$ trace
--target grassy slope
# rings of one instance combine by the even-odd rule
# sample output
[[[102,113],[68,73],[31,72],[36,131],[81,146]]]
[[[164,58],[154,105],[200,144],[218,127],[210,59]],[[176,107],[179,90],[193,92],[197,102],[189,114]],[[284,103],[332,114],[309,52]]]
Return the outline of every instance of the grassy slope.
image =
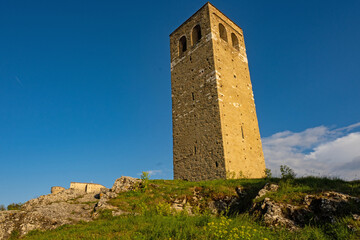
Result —
[[[162,180],[151,180],[145,192],[141,190],[119,194],[118,198],[110,200],[112,204],[123,210],[134,213],[141,213],[117,217],[112,217],[109,212],[104,212],[102,218],[89,223],[81,223],[71,226],[64,226],[55,230],[43,232],[35,231],[27,235],[24,239],[151,239],[286,239],[360,239],[360,222],[355,222],[349,217],[341,219],[336,224],[319,226],[308,226],[297,232],[290,232],[284,229],[273,229],[265,227],[258,221],[244,213],[231,216],[227,218],[212,216],[206,209],[206,203],[212,199],[221,199],[225,196],[236,195],[235,187],[241,186],[247,194],[243,207],[249,206],[259,190],[268,182],[278,183],[280,187],[279,192],[267,195],[277,201],[295,204],[299,203],[303,196],[310,193],[318,193],[331,190],[349,194],[360,198],[360,181],[346,182],[341,180],[309,177],[285,181],[278,179],[266,179],[248,180],[244,179],[234,180],[218,180],[202,182],[193,182]],[[181,199],[186,198],[191,204],[194,190],[201,193],[203,197],[198,208],[198,213],[194,216],[190,216],[185,212],[174,214],[170,208],[169,202],[173,199]],[[357,226],[358,232],[351,232],[347,227],[348,223]]]

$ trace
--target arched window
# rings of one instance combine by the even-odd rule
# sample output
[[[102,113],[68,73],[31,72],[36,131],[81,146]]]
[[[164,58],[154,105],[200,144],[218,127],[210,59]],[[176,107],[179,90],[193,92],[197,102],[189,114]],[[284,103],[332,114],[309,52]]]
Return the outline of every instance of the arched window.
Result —
[[[232,46],[236,49],[239,50],[239,43],[238,39],[234,33],[231,33]]]
[[[179,41],[179,55],[180,55],[186,51],[187,49],[187,41],[185,36],[182,36]]]
[[[219,28],[220,38],[221,38],[227,42],[228,41],[227,38],[227,33],[225,28],[223,24],[219,23]]]
[[[198,43],[202,37],[201,33],[201,29],[200,25],[197,25],[193,28],[192,33],[192,45],[194,45]]]

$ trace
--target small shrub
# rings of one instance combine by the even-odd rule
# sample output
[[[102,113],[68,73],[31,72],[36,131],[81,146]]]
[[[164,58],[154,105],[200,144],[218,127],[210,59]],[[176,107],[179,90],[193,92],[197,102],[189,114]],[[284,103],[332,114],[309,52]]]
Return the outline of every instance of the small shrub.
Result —
[[[244,179],[248,177],[241,171],[239,171],[239,176],[238,174],[239,178],[238,176],[239,179]]]
[[[21,208],[23,204],[21,203],[12,203],[11,205],[10,203],[7,207],[7,210],[21,210]]]
[[[149,173],[150,172],[144,172],[143,170],[141,177],[142,182],[141,183],[142,187],[142,191],[144,192],[148,189],[150,176]]]
[[[280,166],[281,178],[284,179],[294,179],[296,176],[295,172],[288,166],[286,165],[282,165]]]
[[[271,169],[267,168],[266,168],[264,172],[265,176],[265,178],[272,178],[272,174]]]
[[[148,205],[143,202],[142,201],[139,205],[140,210],[141,214],[147,214],[149,211]]]
[[[199,206],[193,206],[191,210],[192,210],[192,214],[197,216],[201,215],[201,210]],[[187,213],[186,209],[184,209],[183,212],[186,213]]]
[[[106,219],[108,220],[113,218],[112,211],[109,209],[104,209],[106,210],[102,210],[100,213],[100,219]]]
[[[0,211],[5,211],[6,209],[4,205],[0,205]]]
[[[19,230],[13,230],[11,233],[9,240],[16,239],[18,239],[20,237],[20,233]]]
[[[236,177],[236,173],[233,171],[227,171],[226,174],[226,178],[229,179],[235,179]]]
[[[156,213],[159,215],[164,216],[168,216],[174,214],[174,210],[171,208],[170,204],[166,203],[160,203],[156,205]]]

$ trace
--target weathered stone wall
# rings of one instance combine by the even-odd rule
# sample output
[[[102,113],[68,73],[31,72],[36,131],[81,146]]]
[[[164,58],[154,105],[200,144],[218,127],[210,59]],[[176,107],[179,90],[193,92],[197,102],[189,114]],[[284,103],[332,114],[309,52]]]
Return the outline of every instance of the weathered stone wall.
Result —
[[[73,189],[78,190],[84,192],[86,191],[86,187],[87,183],[71,182],[70,185],[70,189]]]
[[[243,176],[254,178],[263,176],[265,165],[262,150],[249,73],[242,30],[213,6],[207,3],[170,35],[171,71],[173,122],[173,147],[174,179],[203,180],[221,178],[226,178],[226,172],[233,172],[237,178]],[[223,24],[226,30],[227,42],[219,37],[219,23]],[[197,42],[193,30],[199,25],[201,29],[201,39]],[[237,37],[240,46],[232,46],[233,39],[232,32]],[[186,49],[182,48],[186,37]]]
[[[216,85],[213,50],[209,17],[209,8],[204,6],[178,29],[170,35],[171,63],[172,95],[173,123],[173,145],[174,179],[201,180],[223,178],[226,176],[223,154],[221,129],[217,90]],[[200,41],[196,43],[192,38],[192,29],[199,24],[201,28],[201,37]],[[187,42],[187,49],[183,54],[179,48],[179,39],[185,35]]]
[[[105,186],[98,184],[91,183],[87,183],[71,182],[70,187],[70,189],[73,189],[88,193],[99,193],[101,189],[102,188],[106,188]]]
[[[66,189],[64,187],[56,186],[55,186],[51,188],[51,193],[54,194],[62,191]]]
[[[213,48],[215,59],[216,76],[220,110],[222,135],[225,158],[226,171],[235,174],[235,177],[240,177],[259,178],[264,176],[265,164],[255,107],[254,98],[250,77],[243,34],[242,29],[235,24],[217,9],[211,5],[209,5],[212,34]],[[220,37],[219,24],[223,25],[225,29],[225,37]]]
[[[87,184],[86,193],[100,193],[100,190],[103,188],[107,188],[104,186],[99,184],[95,184],[89,183],[91,184]]]

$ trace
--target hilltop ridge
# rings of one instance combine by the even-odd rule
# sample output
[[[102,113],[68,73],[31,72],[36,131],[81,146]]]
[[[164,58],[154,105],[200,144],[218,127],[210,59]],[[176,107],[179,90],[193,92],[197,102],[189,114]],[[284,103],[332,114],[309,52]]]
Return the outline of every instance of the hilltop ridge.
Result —
[[[255,239],[291,239],[297,236],[301,239],[312,234],[318,234],[320,239],[355,239],[360,236],[360,181],[347,182],[337,179],[317,178],[313,177],[289,179],[270,178],[266,179],[238,179],[191,182],[176,180],[151,180],[147,178],[139,179],[128,177],[118,178],[111,189],[103,188],[97,193],[89,193],[73,189],[67,189],[54,194],[45,195],[29,201],[22,206],[21,210],[0,212],[0,239],[16,239],[21,236],[27,239],[81,239],[85,238],[100,239],[151,239],[155,234],[157,239],[233,239],[247,239],[240,236],[242,226],[251,227],[248,233]],[[328,224],[341,230],[341,236],[327,228]],[[220,227],[228,233],[222,237],[217,236]],[[120,223],[125,227],[119,228]]]

